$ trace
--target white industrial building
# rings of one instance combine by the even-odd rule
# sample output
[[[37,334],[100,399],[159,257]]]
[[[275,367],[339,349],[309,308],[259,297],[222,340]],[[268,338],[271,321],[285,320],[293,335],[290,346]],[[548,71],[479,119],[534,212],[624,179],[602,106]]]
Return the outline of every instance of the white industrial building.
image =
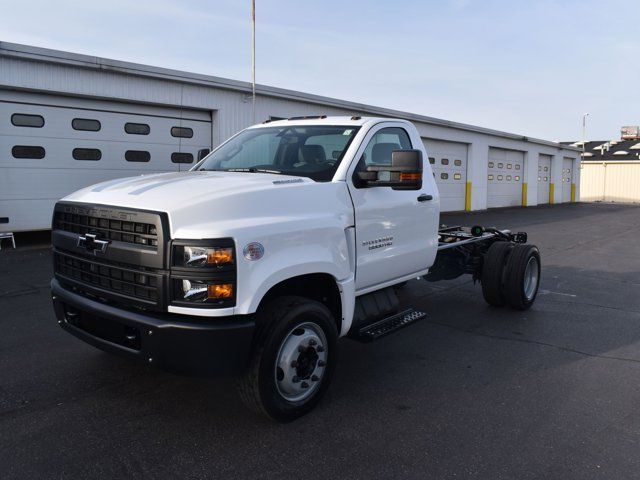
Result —
[[[199,150],[214,147],[252,122],[251,84],[233,80],[29,46],[0,42],[0,232],[49,229],[52,208],[56,200],[81,187],[108,179],[145,173],[187,169],[195,163]],[[578,198],[580,151],[575,147],[465,124],[278,88],[257,85],[256,121],[306,115],[359,115],[397,117],[411,120],[420,132],[428,151],[441,194],[443,211],[476,210],[497,207],[569,202]]]

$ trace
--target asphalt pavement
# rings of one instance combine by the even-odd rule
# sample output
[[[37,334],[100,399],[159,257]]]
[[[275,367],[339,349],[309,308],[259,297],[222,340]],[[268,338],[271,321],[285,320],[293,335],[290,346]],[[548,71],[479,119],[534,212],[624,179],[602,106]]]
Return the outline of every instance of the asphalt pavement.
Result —
[[[306,478],[569,479],[638,479],[640,473],[640,206],[601,204],[571,204],[523,209],[506,209],[470,214],[445,215],[441,221],[448,224],[481,224],[528,231],[530,241],[541,248],[543,267],[541,290],[533,309],[523,312],[489,307],[483,301],[480,287],[467,278],[432,284],[422,281],[410,281],[401,294],[406,302],[429,313],[425,320],[369,345],[343,339],[339,344],[339,363],[332,386],[316,411],[291,424],[277,424],[248,412],[239,401],[232,380],[183,378],[130,362],[96,350],[60,329],[53,315],[48,287],[51,274],[51,256],[48,248],[2,249],[0,256],[0,479],[53,478]]]

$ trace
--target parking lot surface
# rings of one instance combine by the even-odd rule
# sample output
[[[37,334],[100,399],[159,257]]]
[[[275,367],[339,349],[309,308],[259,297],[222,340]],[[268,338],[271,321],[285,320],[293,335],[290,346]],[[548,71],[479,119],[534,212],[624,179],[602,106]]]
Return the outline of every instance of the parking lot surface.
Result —
[[[337,373],[326,397],[314,412],[291,424],[274,424],[245,410],[235,393],[233,380],[181,378],[105,354],[60,330],[53,315],[48,288],[52,268],[49,249],[1,250],[0,259],[0,478],[419,478],[546,479],[639,478],[640,463],[640,207],[602,204],[574,204],[443,216],[445,224],[483,224],[525,231],[542,252],[543,276],[538,300],[529,312],[491,308],[484,303],[479,285],[466,278],[440,283],[411,281],[400,294],[408,303],[428,313],[426,320],[369,345],[341,340]]]

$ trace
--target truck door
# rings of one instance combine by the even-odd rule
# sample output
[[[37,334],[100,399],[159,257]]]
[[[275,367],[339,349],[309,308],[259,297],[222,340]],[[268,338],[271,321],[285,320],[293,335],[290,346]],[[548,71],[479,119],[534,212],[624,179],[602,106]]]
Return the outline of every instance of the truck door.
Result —
[[[357,160],[347,179],[355,210],[356,248],[356,291],[370,290],[404,276],[423,274],[433,263],[437,249],[437,234],[439,215],[437,189],[427,161],[423,157],[423,185],[421,190],[395,190],[390,187],[361,187],[354,178],[355,172],[371,164],[390,165],[393,151],[403,149],[424,149],[416,132],[413,141],[405,124],[384,123],[375,127],[369,132],[356,156]]]

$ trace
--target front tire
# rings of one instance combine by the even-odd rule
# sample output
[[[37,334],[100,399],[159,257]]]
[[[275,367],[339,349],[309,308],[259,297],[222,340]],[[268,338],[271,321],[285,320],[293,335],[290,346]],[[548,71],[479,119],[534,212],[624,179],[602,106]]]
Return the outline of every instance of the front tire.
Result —
[[[249,369],[238,381],[238,391],[242,400],[247,407],[276,421],[285,422],[291,421],[309,412],[317,405],[329,386],[336,363],[336,347],[338,334],[334,318],[326,307],[318,302],[300,297],[287,296],[279,298],[271,302],[257,314],[257,329],[253,351]]]

